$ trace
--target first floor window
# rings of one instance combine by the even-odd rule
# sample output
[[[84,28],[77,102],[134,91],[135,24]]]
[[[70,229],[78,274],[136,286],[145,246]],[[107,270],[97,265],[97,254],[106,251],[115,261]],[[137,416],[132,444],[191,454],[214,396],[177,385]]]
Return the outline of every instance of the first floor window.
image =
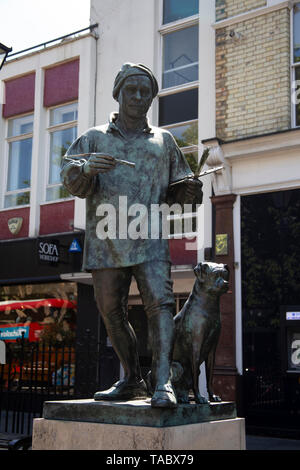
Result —
[[[198,80],[198,23],[196,25],[165,34],[163,37],[163,66],[162,87],[167,88],[185,84]]]
[[[7,139],[9,147],[8,158],[6,191],[4,201],[4,208],[30,204],[31,169],[32,149],[33,115],[27,116],[11,119],[8,124],[8,137]]]
[[[77,129],[76,125],[77,117],[77,103],[71,103],[73,104],[66,105],[50,110],[50,125],[49,129],[50,133],[50,146],[49,163],[48,180],[46,192],[46,200],[51,201],[65,198],[70,196],[68,192],[61,183],[60,173],[61,169],[61,163],[62,157],[66,152],[68,148],[76,138],[77,134]]]

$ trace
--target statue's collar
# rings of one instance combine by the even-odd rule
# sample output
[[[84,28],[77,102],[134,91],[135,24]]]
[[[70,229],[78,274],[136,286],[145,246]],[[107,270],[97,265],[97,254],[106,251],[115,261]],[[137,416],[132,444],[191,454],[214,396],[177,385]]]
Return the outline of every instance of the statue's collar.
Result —
[[[117,124],[118,114],[117,112],[112,112],[114,113],[111,113],[109,122],[108,131],[109,132],[115,131],[119,132],[122,136],[127,137],[125,136],[124,136],[122,131]],[[152,129],[149,125],[147,118],[146,120],[145,127],[143,130],[143,132],[148,134],[152,133]]]

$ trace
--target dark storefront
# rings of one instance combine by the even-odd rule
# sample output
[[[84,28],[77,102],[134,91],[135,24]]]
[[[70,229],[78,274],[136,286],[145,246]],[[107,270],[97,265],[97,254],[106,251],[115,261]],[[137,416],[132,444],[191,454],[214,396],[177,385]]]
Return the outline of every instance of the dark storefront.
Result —
[[[0,270],[0,340],[5,342],[7,351],[6,365],[0,365],[0,431],[11,424],[15,425],[17,413],[18,421],[23,420],[17,412],[24,409],[30,418],[39,416],[43,399],[93,396],[95,391],[110,386],[112,382],[119,378],[120,365],[109,342],[94,300],[92,284],[64,279],[64,274],[81,272],[84,232],[73,233],[43,236],[35,239],[22,239],[10,241],[1,241],[0,246],[1,261]],[[30,422],[27,428],[30,434]]]
[[[243,329],[244,396],[246,424],[284,435],[290,435],[299,438],[300,402],[300,291],[299,283],[300,274],[300,190],[284,191],[241,197],[242,290]]]

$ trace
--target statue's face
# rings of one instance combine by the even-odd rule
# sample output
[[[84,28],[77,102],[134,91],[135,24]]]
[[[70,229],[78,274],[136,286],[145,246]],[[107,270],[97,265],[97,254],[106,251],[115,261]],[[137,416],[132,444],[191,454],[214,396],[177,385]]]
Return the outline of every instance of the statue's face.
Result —
[[[152,102],[152,88],[150,79],[146,76],[142,75],[135,75],[127,78],[124,83],[120,91],[118,99],[120,107],[123,113],[133,119],[139,119],[145,117]]]

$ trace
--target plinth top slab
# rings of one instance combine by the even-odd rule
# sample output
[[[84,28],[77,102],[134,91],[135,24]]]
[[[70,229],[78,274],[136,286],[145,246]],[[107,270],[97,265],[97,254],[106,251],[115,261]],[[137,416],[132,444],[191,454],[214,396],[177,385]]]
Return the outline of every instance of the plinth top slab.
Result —
[[[176,426],[228,419],[232,419],[236,418],[236,407],[234,402],[226,402],[203,404],[183,404],[174,409],[166,408],[151,408],[150,399],[140,400],[111,402],[107,401],[95,401],[92,399],[82,399],[80,400],[48,401],[44,402],[43,415],[43,419],[89,422],[150,427],[165,427]]]

